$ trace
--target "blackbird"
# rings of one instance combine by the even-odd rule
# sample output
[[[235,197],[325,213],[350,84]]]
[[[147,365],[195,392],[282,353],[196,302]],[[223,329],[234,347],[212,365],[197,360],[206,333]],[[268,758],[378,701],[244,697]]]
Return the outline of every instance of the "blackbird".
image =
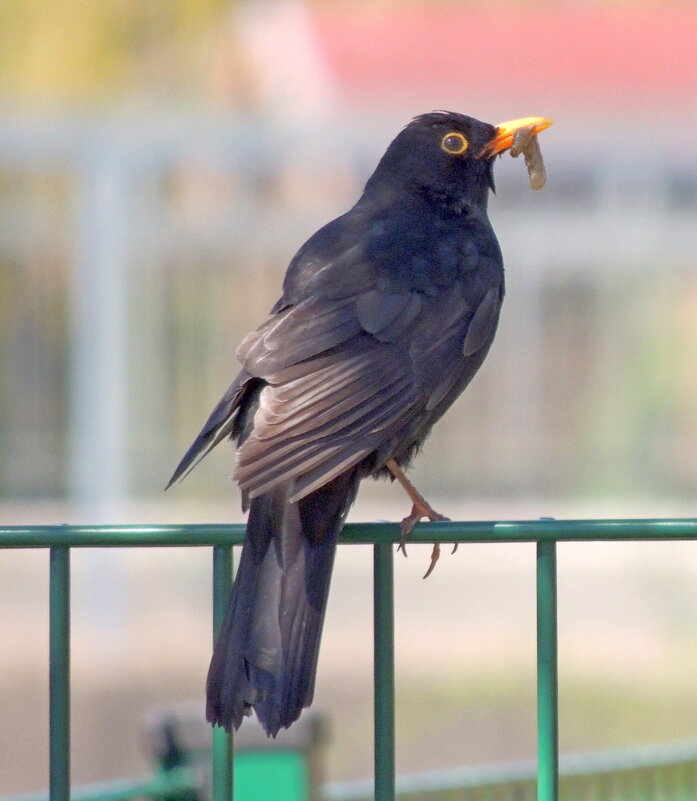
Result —
[[[243,508],[249,511],[246,535],[228,609],[215,647],[207,679],[207,719],[213,724],[236,729],[252,708],[269,736],[292,724],[312,701],[320,640],[337,540],[363,477],[395,476],[409,489],[414,505],[402,528],[405,533],[422,517],[441,519],[408,482],[403,472],[433,426],[474,377],[492,344],[504,294],[502,254],[486,212],[495,156],[510,148],[515,131],[530,125],[534,136],[552,123],[545,118],[526,118],[495,126],[455,112],[433,112],[417,117],[393,139],[354,207],[316,232],[300,249],[287,268],[282,295],[264,323],[244,339],[236,354],[243,366],[175,471],[170,485],[227,436],[238,444],[234,477],[242,490]]]

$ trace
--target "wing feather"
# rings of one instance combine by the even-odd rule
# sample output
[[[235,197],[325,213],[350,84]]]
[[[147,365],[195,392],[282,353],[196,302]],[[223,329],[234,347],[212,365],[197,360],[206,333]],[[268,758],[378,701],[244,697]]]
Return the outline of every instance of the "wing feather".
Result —
[[[284,313],[285,318],[255,340],[246,352],[245,365],[250,372],[273,363],[274,369],[263,374],[267,383],[260,396],[252,433],[240,447],[234,477],[251,498],[281,483],[294,481],[293,498],[299,499],[406,430],[418,429],[410,421],[417,418],[427,420],[431,410],[460,382],[469,362],[462,351],[476,310],[482,309],[470,346],[482,342],[482,332],[488,334],[492,293],[475,286],[478,303],[463,281],[457,281],[448,290],[429,297],[413,292],[388,293],[371,288],[352,297],[320,302],[316,298]],[[410,336],[384,340],[381,335],[391,328],[396,332],[405,318]],[[311,338],[301,340],[299,332]]]
[[[238,415],[243,398],[251,389],[255,381],[246,371],[241,370],[214,409],[197,437],[180,461],[168,483],[166,489],[179,479],[183,479],[216,445],[232,433],[238,421]]]
[[[268,323],[246,338],[238,350],[238,357],[250,374],[262,377],[331,349],[359,334],[362,330],[351,298],[332,301],[314,297],[280,313]]]
[[[472,283],[471,272],[441,291],[427,293],[407,290],[392,291],[367,284],[333,296],[321,290],[290,306],[279,303],[269,320],[244,340],[238,351],[246,382],[257,382],[250,396],[234,474],[246,498],[253,498],[283,483],[293,482],[292,499],[294,503],[377,450],[387,453],[410,447],[412,436],[422,437],[429,427],[433,409],[482,362],[467,357],[488,343],[493,335],[500,298],[498,290]],[[242,390],[234,383],[183,461],[188,466],[228,434],[240,435],[235,423]]]

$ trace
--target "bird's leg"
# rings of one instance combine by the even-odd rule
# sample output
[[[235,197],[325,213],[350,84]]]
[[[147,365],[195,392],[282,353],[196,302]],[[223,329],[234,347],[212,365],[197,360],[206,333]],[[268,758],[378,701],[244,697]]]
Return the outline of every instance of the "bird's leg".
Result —
[[[400,525],[401,536],[398,548],[406,555],[406,540],[418,521],[425,516],[431,521],[449,521],[447,517],[435,511],[409,480],[404,472],[394,459],[386,461],[386,466],[403,487],[412,501],[412,510],[410,515],[403,519]],[[430,566],[424,577],[428,577],[434,568],[440,554],[440,546],[436,542],[433,547]]]

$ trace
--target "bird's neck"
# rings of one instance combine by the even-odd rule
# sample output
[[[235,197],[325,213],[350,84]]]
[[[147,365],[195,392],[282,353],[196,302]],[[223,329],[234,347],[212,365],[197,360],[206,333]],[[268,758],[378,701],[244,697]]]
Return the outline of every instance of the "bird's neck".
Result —
[[[472,182],[460,187],[445,184],[437,185],[412,182],[400,185],[392,182],[378,182],[374,177],[369,182],[363,195],[357,204],[357,208],[385,209],[390,210],[397,208],[407,209],[419,216],[435,210],[441,216],[446,215],[458,218],[472,218],[487,219],[489,184],[484,182]]]
[[[459,217],[487,217],[488,199],[489,191],[487,186],[484,190],[474,198],[471,192],[464,193],[445,189],[441,190],[431,187],[423,187],[422,195],[426,203],[437,207],[441,213],[444,212]]]

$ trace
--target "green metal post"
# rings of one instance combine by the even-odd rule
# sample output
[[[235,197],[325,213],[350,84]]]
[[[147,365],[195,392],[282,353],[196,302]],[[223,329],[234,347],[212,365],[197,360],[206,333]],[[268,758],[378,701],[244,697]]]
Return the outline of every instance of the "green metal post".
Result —
[[[538,718],[538,801],[557,801],[559,780],[558,759],[558,682],[557,659],[557,590],[556,567],[556,542],[537,542],[537,696]]]
[[[50,623],[49,664],[49,796],[51,801],[69,801],[70,797],[70,549],[63,546],[52,546],[50,550]]]
[[[213,783],[212,788],[212,801],[232,801],[234,792],[233,783],[232,735],[227,733],[223,728],[215,727],[213,731],[212,766]],[[213,547],[213,634],[215,639],[222,625],[229,600],[232,583],[232,571],[233,565],[232,546],[219,545]]]
[[[374,678],[375,750],[375,801],[394,801],[395,795],[395,693],[394,670],[394,599],[393,552],[391,543],[374,545]]]

